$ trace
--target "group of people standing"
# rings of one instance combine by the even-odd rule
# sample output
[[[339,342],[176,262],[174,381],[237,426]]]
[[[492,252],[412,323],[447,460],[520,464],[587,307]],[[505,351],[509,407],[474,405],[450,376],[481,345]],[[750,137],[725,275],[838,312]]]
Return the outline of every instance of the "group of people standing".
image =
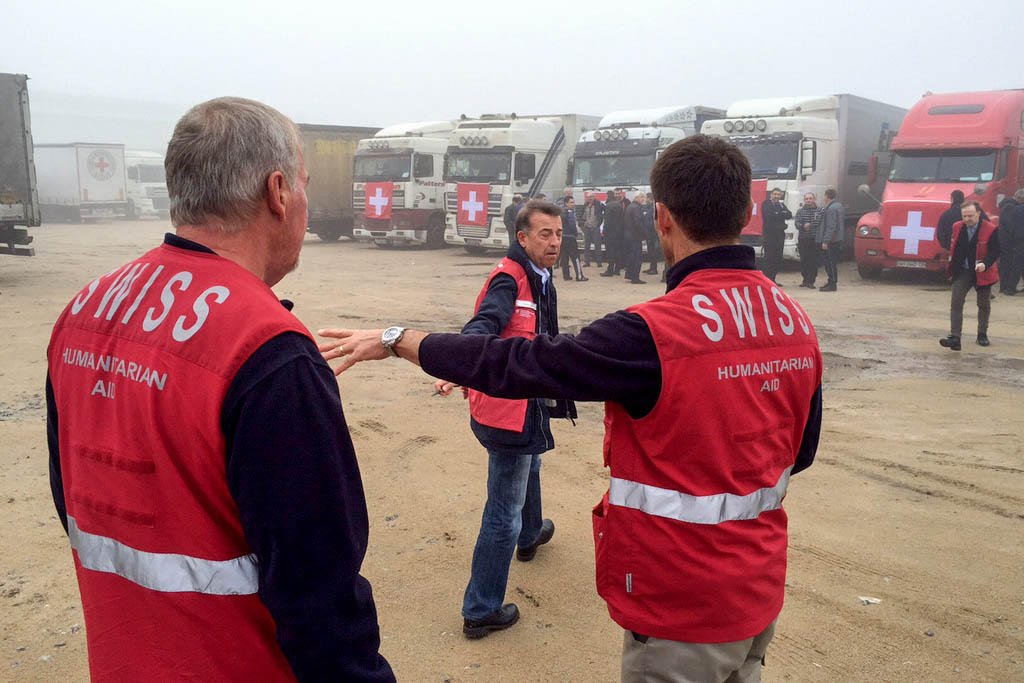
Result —
[[[794,216],[783,202],[783,191],[775,187],[761,205],[764,258],[763,273],[777,284],[776,275],[781,268],[785,238],[786,221],[794,218],[798,233],[798,249],[800,257],[802,280],[800,287],[814,289],[819,267],[824,265],[828,282],[818,289],[824,292],[837,292],[838,262],[845,236],[845,218],[844,209],[835,190],[830,188],[825,191],[825,206],[818,207],[816,195],[811,191],[804,194],[803,203]]]

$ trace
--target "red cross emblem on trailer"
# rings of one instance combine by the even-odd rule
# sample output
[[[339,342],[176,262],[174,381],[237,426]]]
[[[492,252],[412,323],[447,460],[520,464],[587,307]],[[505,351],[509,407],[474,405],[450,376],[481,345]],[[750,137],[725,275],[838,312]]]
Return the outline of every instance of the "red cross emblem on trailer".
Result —
[[[457,221],[458,225],[488,227],[488,210],[489,184],[463,183],[457,183]]]
[[[742,229],[742,234],[761,235],[763,230],[763,223],[761,213],[761,205],[767,197],[767,179],[752,181],[751,188],[751,199],[753,203],[753,210],[749,223]]]
[[[368,218],[381,219],[390,219],[392,215],[393,183],[389,182],[367,182],[365,185],[365,214]]]
[[[87,170],[91,176],[97,180],[104,181],[109,180],[114,174],[116,170],[116,165],[112,156],[108,151],[102,149],[98,149],[91,152],[87,158],[86,163]]]

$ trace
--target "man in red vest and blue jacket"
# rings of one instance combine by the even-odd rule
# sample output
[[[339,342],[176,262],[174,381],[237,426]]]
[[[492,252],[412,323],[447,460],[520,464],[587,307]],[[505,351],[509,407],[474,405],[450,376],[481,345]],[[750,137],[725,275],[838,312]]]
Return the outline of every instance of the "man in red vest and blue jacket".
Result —
[[[978,201],[972,201],[961,205],[962,220],[953,224],[950,249],[950,259],[947,273],[952,279],[951,294],[950,335],[940,340],[940,345],[955,351],[960,351],[963,319],[963,309],[967,293],[972,288],[976,289],[978,312],[976,343],[981,346],[990,346],[987,334],[991,305],[991,290],[993,285],[999,281],[998,260],[1000,256],[999,232],[995,225],[984,219]]]
[[[380,637],[370,584],[358,573],[367,547],[368,519],[361,479],[335,380],[304,325],[291,313],[291,302],[278,300],[270,288],[296,267],[307,226],[306,172],[298,131],[290,120],[264,104],[239,98],[220,98],[195,106],[177,123],[164,161],[174,232],[148,253],[95,279],[78,293],[56,322],[48,351],[47,416],[51,485],[55,506],[69,537],[83,605],[92,681],[395,681],[390,666],[378,652]]]
[[[674,143],[657,159],[650,177],[656,204],[656,226],[668,267],[666,295],[596,320],[575,335],[539,335],[533,339],[435,334],[409,330],[390,350],[439,378],[507,398],[537,395],[606,402],[605,464],[610,470],[610,488],[593,513],[598,593],[606,600],[611,617],[624,629],[622,680],[756,681],[784,599],[788,535],[783,501],[791,475],[811,466],[820,436],[822,359],[813,326],[800,305],[755,268],[755,252],[738,241],[751,213],[749,164],[738,148],[721,139],[699,135]],[[320,345],[326,359],[342,358],[337,374],[359,361],[385,358],[390,341],[379,331],[322,330],[321,334],[339,339]]]

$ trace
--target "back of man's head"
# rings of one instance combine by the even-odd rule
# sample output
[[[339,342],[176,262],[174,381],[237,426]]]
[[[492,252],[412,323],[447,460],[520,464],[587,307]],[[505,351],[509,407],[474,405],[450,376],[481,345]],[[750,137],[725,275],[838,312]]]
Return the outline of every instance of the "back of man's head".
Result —
[[[738,236],[747,220],[747,214],[750,202],[751,174],[749,162],[737,147],[720,138],[696,134],[669,146],[656,161],[651,172],[651,186],[655,201],[663,204],[691,240],[704,244],[732,240]]]
[[[835,200],[837,197],[837,191],[833,188],[827,188],[824,193],[826,200]]]
[[[950,197],[951,203],[955,205],[959,205],[963,203],[965,198],[964,193],[960,190],[952,190]]]
[[[244,228],[246,220],[256,212],[267,190],[267,179],[274,171],[280,171],[291,188],[297,185],[300,165],[300,138],[294,123],[275,109],[259,102],[242,98],[224,97],[202,103],[189,110],[177,123],[165,156],[166,183],[170,199],[170,216],[174,226],[191,225],[232,232]]]
[[[1013,197],[1016,202],[1020,203],[1024,203],[1024,188],[1019,189],[1015,192]]]

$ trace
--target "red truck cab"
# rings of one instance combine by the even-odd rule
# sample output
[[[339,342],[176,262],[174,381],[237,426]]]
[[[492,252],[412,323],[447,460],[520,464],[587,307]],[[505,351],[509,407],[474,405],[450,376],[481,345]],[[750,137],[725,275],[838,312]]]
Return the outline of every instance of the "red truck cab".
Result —
[[[862,278],[876,277],[886,268],[944,271],[949,254],[935,239],[939,218],[950,205],[950,196],[953,190],[963,191],[966,201],[977,200],[993,222],[998,222],[998,204],[1024,186],[1024,90],[926,95],[909,111],[891,145],[892,160],[879,211],[866,214],[859,220],[854,242],[856,263]]]

